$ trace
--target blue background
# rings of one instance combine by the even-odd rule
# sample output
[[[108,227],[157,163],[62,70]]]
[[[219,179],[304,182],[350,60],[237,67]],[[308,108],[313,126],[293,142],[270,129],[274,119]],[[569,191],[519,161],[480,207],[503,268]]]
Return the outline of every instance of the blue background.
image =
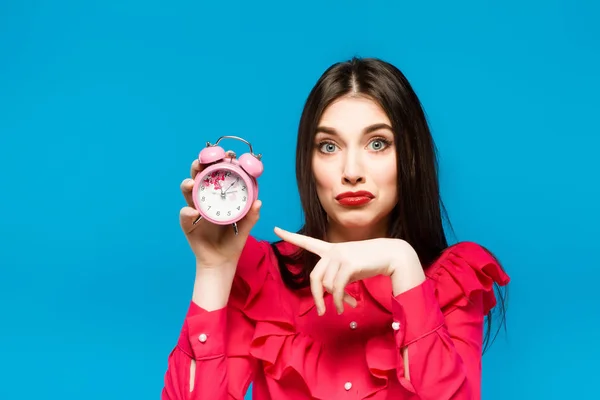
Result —
[[[272,240],[274,224],[295,230],[302,221],[298,199],[281,193],[296,190],[293,173],[296,126],[307,93],[326,66],[354,55],[381,57],[398,65],[412,82],[427,111],[440,152],[442,190],[457,236],[451,240],[477,240],[495,251],[512,277],[507,334],[502,334],[484,357],[484,399],[586,398],[596,391],[599,323],[597,288],[600,272],[597,258],[599,213],[598,174],[600,62],[600,7],[591,1],[418,1],[336,1],[270,2],[124,1],[4,1],[0,3],[0,399],[152,399],[160,396],[168,353],[174,345],[191,295],[194,272],[193,259],[177,222],[182,201],[179,186],[204,143],[226,133],[244,135],[263,153],[266,170],[261,180],[263,210],[254,234]]]

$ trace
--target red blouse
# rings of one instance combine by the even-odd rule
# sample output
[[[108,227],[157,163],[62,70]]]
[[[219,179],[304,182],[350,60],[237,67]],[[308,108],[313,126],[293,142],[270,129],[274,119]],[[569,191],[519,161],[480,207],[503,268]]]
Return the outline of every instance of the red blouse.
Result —
[[[327,310],[324,316],[318,317],[310,290],[292,291],[286,288],[280,276],[275,257],[268,243],[249,237],[240,259],[228,306],[210,313],[191,302],[178,342],[170,354],[162,394],[162,400],[211,400],[242,399],[252,381],[252,400],[349,399],[414,399],[431,400],[480,399],[481,354],[484,316],[496,303],[492,282],[504,285],[510,281],[491,255],[475,243],[465,242],[449,247],[426,271],[427,279],[420,286],[393,297],[390,277],[379,276],[350,284],[345,290],[359,302],[356,308],[347,307],[341,316],[336,313],[331,294],[324,297]],[[402,350],[407,345],[410,381],[406,379]],[[190,393],[190,365],[193,359],[197,361],[193,389]]]

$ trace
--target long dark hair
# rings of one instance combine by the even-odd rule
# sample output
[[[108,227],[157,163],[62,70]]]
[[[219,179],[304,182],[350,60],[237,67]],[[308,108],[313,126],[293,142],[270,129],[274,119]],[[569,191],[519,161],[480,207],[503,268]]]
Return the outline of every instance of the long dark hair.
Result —
[[[312,171],[313,143],[318,124],[325,109],[335,100],[349,94],[365,96],[377,102],[386,113],[391,123],[395,138],[398,183],[398,202],[390,215],[387,237],[403,239],[414,248],[425,268],[435,261],[448,246],[443,224],[449,220],[440,195],[437,172],[438,168],[435,145],[420,101],[407,79],[399,69],[387,62],[374,58],[354,58],[348,61],[334,64],[323,73],[307,98],[298,128],[296,162],[296,177],[305,221],[298,233],[317,238],[324,238],[327,227],[327,216],[318,198]],[[319,257],[301,248],[291,254],[283,254],[278,247],[281,241],[271,244],[278,261],[281,275],[286,286],[294,290],[308,287],[311,272]],[[487,316],[487,332],[484,341],[488,344],[492,315]],[[503,296],[499,304],[503,312],[505,302]],[[290,266],[299,267],[293,272]]]

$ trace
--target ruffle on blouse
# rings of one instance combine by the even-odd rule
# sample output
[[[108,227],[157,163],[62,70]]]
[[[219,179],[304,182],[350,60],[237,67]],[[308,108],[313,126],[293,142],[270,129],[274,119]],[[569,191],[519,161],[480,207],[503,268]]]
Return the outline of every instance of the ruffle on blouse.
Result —
[[[319,376],[323,379],[327,374],[318,371],[326,370],[329,366],[324,365],[321,358],[322,346],[309,336],[296,332],[293,313],[288,307],[288,303],[278,296],[282,296],[283,288],[275,257],[267,242],[258,242],[250,236],[238,267],[238,276],[244,281],[248,291],[243,304],[239,307],[244,315],[253,322],[255,326],[249,347],[244,348],[230,347],[230,352],[238,354],[245,352],[261,362],[264,373],[275,381],[279,381],[290,372],[296,372],[296,378],[304,381],[313,398],[326,400],[330,397],[328,384],[319,385]]]
[[[321,357],[323,352],[322,345],[307,335],[296,332],[292,310],[286,308],[286,302],[276,296],[282,295],[281,280],[278,275],[275,259],[267,244],[259,243],[264,252],[258,257],[255,251],[252,255],[259,264],[244,263],[253,267],[241,272],[250,289],[242,312],[255,323],[255,328],[249,349],[251,355],[262,362],[265,374],[276,381],[281,380],[288,372],[295,371],[304,382],[312,397],[325,400],[331,396],[331,385],[320,383],[319,379],[326,379],[329,374],[324,372],[336,367],[328,364],[327,357]],[[426,275],[436,283],[436,294],[442,310],[465,305],[474,294],[483,293],[486,314],[496,303],[493,287],[494,282],[504,286],[510,278],[504,273],[492,255],[475,243],[463,242],[448,248],[427,271]],[[395,376],[399,360],[396,342],[392,330],[388,333],[370,338],[366,344],[366,361],[369,371],[378,383],[371,393],[365,393],[365,397],[386,388],[389,379]],[[391,283],[384,277],[376,277],[363,281],[366,289],[377,302],[391,313]]]
[[[461,242],[451,247],[443,253],[441,257],[432,265],[427,274],[436,284],[436,294],[441,307],[444,312],[449,308],[462,307],[470,303],[475,295],[483,294],[484,315],[486,314],[496,305],[497,301],[494,291],[494,283],[504,287],[511,279],[502,269],[494,256],[480,245],[472,242]]]

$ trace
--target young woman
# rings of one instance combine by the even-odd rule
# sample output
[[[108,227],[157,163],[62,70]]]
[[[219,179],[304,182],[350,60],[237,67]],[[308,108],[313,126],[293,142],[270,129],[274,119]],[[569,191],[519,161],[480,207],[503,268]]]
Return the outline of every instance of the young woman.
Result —
[[[510,280],[494,257],[480,245],[468,241],[448,246],[443,228],[434,145],[420,102],[400,70],[379,59],[355,59],[330,66],[310,93],[300,120],[297,148],[296,175],[306,222],[298,234],[274,228],[281,241],[271,244],[253,238],[249,233],[259,217],[260,200],[256,201],[248,215],[239,223],[237,237],[230,227],[215,226],[199,218],[191,197],[192,179],[184,180],[181,187],[188,204],[180,213],[180,223],[196,259],[196,276],[193,294],[178,342],[169,356],[162,400],[204,399],[209,400],[243,399],[251,382],[253,400],[314,399],[410,399],[435,400],[480,398],[481,359],[484,340],[484,320],[490,325],[491,311],[496,305],[494,286],[507,284]],[[191,168],[192,178],[201,170],[196,159]]]

